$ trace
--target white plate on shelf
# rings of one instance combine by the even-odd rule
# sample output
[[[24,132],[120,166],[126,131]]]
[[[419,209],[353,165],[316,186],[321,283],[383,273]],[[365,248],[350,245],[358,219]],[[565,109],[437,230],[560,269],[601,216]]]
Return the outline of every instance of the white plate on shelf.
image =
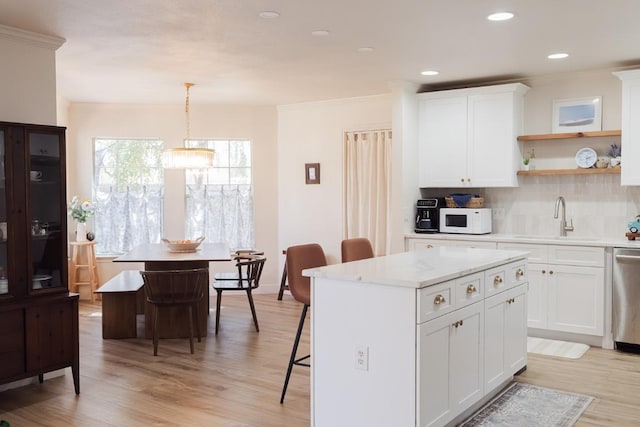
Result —
[[[575,157],[577,166],[581,168],[590,168],[594,166],[596,162],[598,157],[596,152],[591,148],[585,147],[578,150]]]
[[[42,289],[43,287],[43,283],[53,278],[53,276],[49,275],[34,275],[32,279],[32,289]]]

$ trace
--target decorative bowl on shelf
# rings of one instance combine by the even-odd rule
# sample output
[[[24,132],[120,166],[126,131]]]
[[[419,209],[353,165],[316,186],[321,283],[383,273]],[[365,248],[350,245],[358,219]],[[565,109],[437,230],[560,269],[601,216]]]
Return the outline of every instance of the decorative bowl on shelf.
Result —
[[[194,240],[185,239],[181,240],[169,240],[162,237],[162,241],[166,244],[167,248],[170,252],[192,252],[196,251],[198,247],[206,237],[200,237]]]

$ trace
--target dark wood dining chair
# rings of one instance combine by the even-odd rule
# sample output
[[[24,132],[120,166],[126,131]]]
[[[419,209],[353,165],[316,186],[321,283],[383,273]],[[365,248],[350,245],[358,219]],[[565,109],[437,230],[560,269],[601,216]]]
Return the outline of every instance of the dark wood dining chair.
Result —
[[[252,259],[256,256],[263,256],[264,252],[259,250],[251,249],[241,249],[233,252],[232,255],[232,260],[236,262],[243,259]],[[239,272],[221,272],[215,273],[214,278],[214,282],[227,281],[237,281],[239,277]]]
[[[326,257],[321,246],[317,244],[307,244],[303,245],[293,246],[287,249],[286,263],[288,276],[289,289],[294,299],[303,304],[303,307],[288,366],[280,401],[281,405],[283,403],[291,374],[293,366],[296,365],[309,367],[311,365],[303,362],[310,358],[310,354],[296,359],[298,347],[306,316],[311,301],[310,286],[310,278],[302,275],[303,269],[325,266],[327,265]]]
[[[216,326],[215,333],[218,334],[220,317],[222,292],[225,291],[245,291],[247,295],[257,333],[260,331],[252,295],[252,290],[259,287],[260,278],[266,261],[266,257],[259,255],[252,255],[244,254],[236,258],[236,266],[238,271],[232,276],[228,275],[223,279],[218,279],[218,275],[214,276],[216,279],[213,284],[213,288],[217,291],[216,310]]]
[[[201,341],[199,322],[198,303],[203,297],[205,286],[208,286],[208,269],[203,269],[148,271],[140,271],[143,280],[147,301],[153,308],[153,323],[152,327],[153,335],[154,356],[157,356],[159,332],[159,308],[176,307],[185,307],[188,313],[189,327],[190,353],[194,353],[193,326],[195,322],[198,342]]]
[[[341,242],[341,247],[342,263],[347,262],[370,258],[374,258],[374,253],[371,242],[366,238],[352,238],[350,239],[346,239]]]

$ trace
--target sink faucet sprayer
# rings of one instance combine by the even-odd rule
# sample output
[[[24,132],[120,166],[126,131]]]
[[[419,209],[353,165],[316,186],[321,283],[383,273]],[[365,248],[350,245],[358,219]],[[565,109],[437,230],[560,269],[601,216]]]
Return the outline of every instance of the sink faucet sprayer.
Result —
[[[572,218],[570,225],[567,225],[566,218],[566,207],[565,200],[563,196],[559,196],[556,200],[554,218],[556,219],[558,218],[560,205],[562,206],[562,218],[560,224],[560,236],[567,236],[567,231],[574,231],[573,223],[572,222]]]

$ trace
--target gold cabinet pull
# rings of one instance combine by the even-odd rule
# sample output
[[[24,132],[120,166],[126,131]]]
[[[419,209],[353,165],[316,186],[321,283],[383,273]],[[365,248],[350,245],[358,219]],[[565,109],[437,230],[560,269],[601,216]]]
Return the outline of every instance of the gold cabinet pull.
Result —
[[[467,291],[466,289],[467,294],[472,294],[477,291],[476,287],[472,284],[469,284],[467,287]]]
[[[545,272],[547,271],[543,269],[541,272],[543,274],[547,273]]]
[[[464,182],[464,178],[461,178],[460,182],[461,181],[463,184]]]
[[[433,248],[434,246],[430,244],[428,244],[427,243],[426,248]]]
[[[509,300],[508,298],[506,302],[509,304],[510,304],[515,302],[515,298],[510,298]]]
[[[439,305],[446,302],[446,300],[444,296],[440,294],[438,294],[434,299],[434,303],[435,305]]]
[[[452,324],[455,328],[459,328],[458,327],[463,325],[463,320],[459,320]]]
[[[554,273],[551,269],[549,272],[550,276],[551,275]]]
[[[522,269],[518,268],[515,274],[516,275],[516,279],[520,279],[523,275],[524,277],[524,271]]]
[[[494,277],[494,286],[499,286],[503,281],[502,277],[498,275]]]

